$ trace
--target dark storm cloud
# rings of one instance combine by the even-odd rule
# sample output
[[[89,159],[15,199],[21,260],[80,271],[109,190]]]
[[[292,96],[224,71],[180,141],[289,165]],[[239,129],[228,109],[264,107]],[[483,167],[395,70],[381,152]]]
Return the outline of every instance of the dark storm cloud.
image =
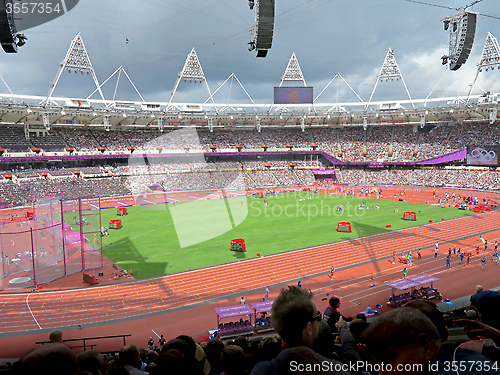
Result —
[[[448,36],[439,20],[455,12],[399,0],[277,0],[275,30],[273,46],[265,60],[256,58],[255,53],[247,50],[250,29],[255,20],[246,0],[140,0],[88,0],[78,4],[67,14],[26,32],[29,42],[15,55],[4,55],[0,64],[0,72],[13,91],[20,94],[46,95],[72,39],[80,32],[101,83],[120,66],[126,67],[129,75],[147,101],[167,101],[188,53],[195,47],[212,92],[234,72],[256,102],[272,102],[273,86],[278,86],[290,56],[295,52],[309,86],[315,86],[315,97],[337,73],[341,74],[364,99],[368,100],[388,49],[392,48],[411,95],[415,98],[425,98],[446,73],[434,96],[466,94],[470,80],[475,73],[488,30],[500,37],[500,20],[479,17],[475,43],[469,62],[458,72],[447,72],[439,57],[447,53]],[[90,77],[64,73],[54,95],[86,96],[95,88]],[[333,83],[321,97],[322,101],[356,100],[354,95],[341,80]],[[380,84],[373,100],[393,97],[408,98],[400,81],[398,85]],[[138,96],[122,75],[119,93],[121,99],[138,100]],[[498,16],[500,12],[494,4],[497,0],[485,0],[472,10]],[[194,89],[185,84],[176,95],[175,100],[189,100]],[[233,82],[231,100],[248,100],[244,92]],[[499,90],[496,80],[481,78],[480,83],[491,91]],[[435,0],[436,4],[458,7],[464,5],[461,1]],[[111,81],[104,90],[107,99],[112,97],[116,81]],[[198,95],[203,102],[206,98],[204,91]],[[228,96],[221,95],[221,102],[229,101]]]

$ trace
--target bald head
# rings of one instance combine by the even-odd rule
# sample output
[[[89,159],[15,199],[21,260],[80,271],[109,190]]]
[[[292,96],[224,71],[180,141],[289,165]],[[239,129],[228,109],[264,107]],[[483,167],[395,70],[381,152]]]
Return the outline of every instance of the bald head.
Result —
[[[55,343],[50,345],[43,345],[36,348],[23,355],[18,362],[18,373],[21,375],[41,374],[62,375],[76,375],[78,372],[78,366],[76,354],[67,346],[61,343]]]

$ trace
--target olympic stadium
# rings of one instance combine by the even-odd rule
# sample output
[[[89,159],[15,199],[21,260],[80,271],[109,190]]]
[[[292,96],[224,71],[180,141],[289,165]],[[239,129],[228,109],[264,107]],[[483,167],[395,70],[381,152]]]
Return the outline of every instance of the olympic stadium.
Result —
[[[310,59],[293,50],[279,51],[280,43],[261,45],[258,16],[248,57],[255,60],[254,46],[261,65],[273,58],[274,47],[280,52],[279,73],[267,81],[263,93],[226,68],[211,82],[214,63],[204,70],[204,60],[212,57],[190,46],[171,68],[173,91],[150,101],[141,89],[157,82],[143,84],[132,68],[104,66],[109,78],[103,79],[94,55],[101,61],[102,50],[85,44],[85,31],[65,36],[50,55],[63,60],[41,76],[55,76],[46,94],[12,92],[8,83],[12,77],[0,71],[5,86],[0,96],[0,238],[2,265],[0,276],[0,358],[17,358],[60,328],[76,354],[91,347],[103,352],[117,352],[126,342],[145,347],[149,337],[164,335],[168,341],[184,333],[203,343],[216,331],[226,340],[241,335],[256,336],[257,303],[276,298],[283,287],[300,282],[314,294],[314,302],[322,312],[332,294],[342,298],[342,312],[353,316],[377,305],[381,314],[390,310],[397,294],[388,284],[401,279],[408,251],[414,255],[409,277],[429,276],[437,296],[432,298],[442,311],[463,310],[476,283],[487,289],[498,288],[496,242],[499,238],[497,202],[500,187],[498,135],[500,98],[496,81],[500,72],[500,48],[493,32],[470,31],[482,20],[463,8],[444,19],[448,55],[433,62],[444,69],[436,82],[405,81],[408,58],[385,45],[362,83],[352,83],[352,73],[312,72]],[[219,309],[240,304],[242,297],[254,310],[244,313],[253,326],[225,329],[228,320]],[[449,270],[442,259],[433,258],[437,242],[443,254],[455,247],[473,255],[467,268],[455,253]],[[475,254],[480,239],[488,239],[483,255]],[[441,88],[452,75],[453,89]],[[127,46],[134,38],[125,34]],[[417,249],[424,257],[415,261]]]

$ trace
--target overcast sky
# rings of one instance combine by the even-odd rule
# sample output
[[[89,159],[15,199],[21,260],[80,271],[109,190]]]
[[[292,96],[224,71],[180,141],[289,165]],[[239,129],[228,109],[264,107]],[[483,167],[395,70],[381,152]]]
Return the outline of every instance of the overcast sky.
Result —
[[[120,66],[124,66],[146,101],[168,101],[177,77],[189,52],[195,47],[211,90],[215,90],[230,74],[234,72],[256,103],[272,103],[273,86],[278,86],[290,57],[295,51],[308,86],[313,86],[315,97],[337,73],[341,74],[364,100],[368,100],[389,47],[395,50],[395,56],[412,97],[424,99],[445,75],[432,96],[467,95],[469,82],[474,76],[488,31],[500,39],[500,19],[478,17],[475,42],[469,61],[456,73],[441,65],[440,57],[448,53],[449,34],[444,31],[441,19],[458,12],[445,9],[398,0],[276,0],[276,19],[273,45],[266,58],[259,58],[247,49],[254,17],[247,0],[82,0],[73,10],[53,21],[25,31],[28,41],[16,54],[1,54],[0,73],[15,94],[46,95],[73,38],[80,32],[99,80],[104,81]],[[86,97],[95,87],[90,77],[64,72],[54,96]],[[182,83],[173,101],[203,101],[208,97],[202,84]],[[380,83],[373,100],[408,99],[401,82]],[[344,83],[330,85],[318,102],[357,101]],[[235,81],[229,94],[229,83],[215,97],[217,103],[249,101]],[[500,70],[481,74],[478,82],[485,90],[500,92]],[[469,10],[500,17],[499,0],[484,0]],[[122,100],[140,100],[123,77],[116,98]],[[457,8],[473,1],[467,0],[429,0],[428,2]],[[116,79],[104,86],[105,99],[112,99]],[[1,92],[8,91],[2,84]]]

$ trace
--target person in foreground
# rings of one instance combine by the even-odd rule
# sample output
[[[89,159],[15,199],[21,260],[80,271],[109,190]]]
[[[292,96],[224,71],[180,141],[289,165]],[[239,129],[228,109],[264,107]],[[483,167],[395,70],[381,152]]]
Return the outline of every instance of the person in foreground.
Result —
[[[366,341],[366,349],[380,375],[389,374],[403,374],[414,375],[418,374],[457,375],[467,375],[493,373],[498,373],[494,364],[481,354],[466,350],[455,351],[451,360],[440,360],[440,349],[442,345],[442,339],[438,330],[432,321],[419,310],[408,307],[402,307],[386,313],[374,321],[363,334]]]
[[[257,363],[250,375],[298,374],[296,373],[319,374],[349,375],[347,371],[343,370],[340,362],[321,356],[313,350],[312,346],[318,335],[319,323],[322,319],[321,313],[317,309],[312,299],[312,294],[295,286],[288,286],[288,289],[282,289],[279,295],[272,305],[272,323],[282,340],[282,351],[274,360]]]

